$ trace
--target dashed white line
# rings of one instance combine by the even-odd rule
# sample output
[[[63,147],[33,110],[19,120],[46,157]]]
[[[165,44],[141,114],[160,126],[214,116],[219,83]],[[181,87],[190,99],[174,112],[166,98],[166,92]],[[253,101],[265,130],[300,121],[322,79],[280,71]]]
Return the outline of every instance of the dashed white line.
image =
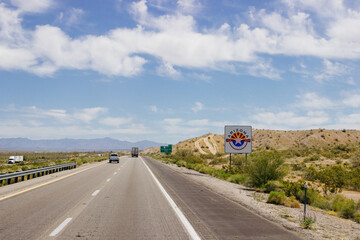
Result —
[[[114,175],[118,174],[116,173],[118,172],[114,172]]]
[[[108,178],[107,181],[108,182],[112,179],[110,178]]]
[[[179,208],[178,208],[176,204],[169,195],[158,180],[147,165],[144,161],[142,158],[142,160],[143,162],[146,167],[155,181],[158,186],[165,197],[168,201],[170,205],[173,209],[180,220],[183,224],[188,233],[193,240],[201,240],[201,238],[200,237],[191,224]]]
[[[51,233],[49,236],[52,237],[56,236],[62,229],[63,231],[63,229],[72,219],[73,218],[68,218],[65,220],[52,232]]]
[[[97,190],[93,192],[92,195],[92,196],[96,196],[100,191],[101,190]]]

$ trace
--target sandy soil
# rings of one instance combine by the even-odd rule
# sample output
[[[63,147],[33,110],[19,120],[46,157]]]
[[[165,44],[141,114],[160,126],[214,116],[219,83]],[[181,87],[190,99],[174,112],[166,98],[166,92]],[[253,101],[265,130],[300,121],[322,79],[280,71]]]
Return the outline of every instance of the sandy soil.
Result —
[[[257,193],[251,189],[249,189],[244,186],[228,182],[184,168],[180,168],[172,164],[167,166],[181,173],[192,173],[190,174],[185,174],[195,182],[203,185],[209,189],[225,197],[242,205],[260,215],[288,229],[304,239],[319,240],[325,239],[342,240],[355,240],[360,239],[360,225],[350,220],[346,220],[335,216],[330,215],[325,211],[308,206],[308,212],[316,218],[316,223],[313,230],[304,229],[300,226],[299,219],[303,212],[303,204],[300,209],[298,208],[292,208],[265,203],[269,194]]]

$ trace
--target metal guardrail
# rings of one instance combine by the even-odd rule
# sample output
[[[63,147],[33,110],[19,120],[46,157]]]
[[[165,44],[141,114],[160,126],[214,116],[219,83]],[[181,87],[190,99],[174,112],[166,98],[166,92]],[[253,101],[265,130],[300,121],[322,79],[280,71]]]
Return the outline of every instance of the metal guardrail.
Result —
[[[18,182],[18,178],[21,177],[21,181],[24,181],[26,176],[32,175],[33,178],[49,174],[56,172],[65,170],[73,168],[76,168],[77,163],[75,162],[71,162],[73,163],[69,163],[40,168],[23,171],[16,172],[14,173],[0,174],[0,184],[3,185],[3,180],[8,180],[8,184],[12,183],[11,182],[11,179],[15,178],[15,182]]]

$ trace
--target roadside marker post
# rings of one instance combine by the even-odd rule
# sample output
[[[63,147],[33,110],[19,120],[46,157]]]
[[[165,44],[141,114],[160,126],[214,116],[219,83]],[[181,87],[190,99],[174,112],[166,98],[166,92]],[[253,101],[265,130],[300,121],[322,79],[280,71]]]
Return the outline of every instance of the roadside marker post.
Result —
[[[224,135],[225,153],[229,153],[230,155],[230,171],[231,169],[232,162],[231,155],[233,153],[245,153],[245,163],[247,166],[247,154],[252,152],[252,126],[231,125],[227,125],[226,127],[225,125]]]
[[[304,189],[305,187],[305,192],[304,207],[304,223],[306,220],[306,210],[307,198],[306,194],[307,196],[307,184],[305,184]]]

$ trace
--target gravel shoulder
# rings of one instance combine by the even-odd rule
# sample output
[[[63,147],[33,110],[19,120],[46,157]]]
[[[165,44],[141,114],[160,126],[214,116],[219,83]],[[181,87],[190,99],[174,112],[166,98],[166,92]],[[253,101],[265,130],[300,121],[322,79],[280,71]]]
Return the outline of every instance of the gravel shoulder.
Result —
[[[303,212],[304,205],[302,203],[300,208],[293,208],[265,203],[268,197],[268,194],[262,193],[258,193],[253,190],[241,185],[236,184],[221,180],[183,167],[179,167],[174,164],[167,164],[163,163],[173,170],[185,174],[195,182],[202,185],[215,192],[227,198],[240,204],[273,222],[283,226],[283,227],[292,231],[300,237],[304,239],[323,240],[321,239],[348,240],[355,240],[360,239],[360,225],[350,220],[342,219],[338,217],[330,215],[325,211],[320,209],[309,206],[307,206],[307,212],[316,217],[316,222],[313,229],[309,230],[301,227],[299,222],[299,218]]]

